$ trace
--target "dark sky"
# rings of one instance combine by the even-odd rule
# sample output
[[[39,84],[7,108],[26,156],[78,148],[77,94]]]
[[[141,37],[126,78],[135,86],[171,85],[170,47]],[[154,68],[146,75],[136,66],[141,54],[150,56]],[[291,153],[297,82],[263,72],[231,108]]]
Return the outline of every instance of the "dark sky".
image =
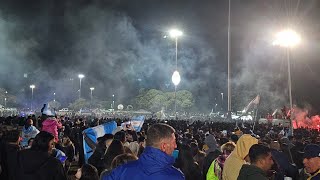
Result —
[[[227,95],[227,26],[228,0],[72,0],[35,0],[31,1],[17,0],[1,0],[0,5],[0,85],[17,95],[22,99],[28,99],[30,95],[29,84],[37,85],[35,97],[40,104],[51,99],[54,91],[57,95],[57,99],[66,104],[76,95],[79,84],[78,73],[84,73],[82,96],[89,98],[89,87],[95,86],[95,97],[106,101],[115,93],[118,102],[126,104],[129,99],[137,94],[140,88],[155,88],[167,91],[174,91],[171,76],[174,69],[175,42],[168,38],[163,38],[172,27],[182,29],[185,35],[178,40],[178,68],[183,79],[177,89],[185,89],[193,92],[199,109],[210,110],[215,103],[221,104],[221,92]],[[290,57],[292,65],[293,98],[295,103],[303,105],[310,104],[315,111],[320,111],[320,97],[318,93],[320,89],[319,70],[319,15],[320,1],[278,0],[261,1],[257,0],[232,0],[231,9],[231,55],[232,91],[234,108],[238,110],[260,93],[265,106],[273,109],[288,104],[287,87],[287,68],[285,52],[283,48],[272,46],[272,39],[275,33],[289,25],[302,35],[302,42],[291,51]],[[226,107],[226,95],[222,106]],[[25,73],[28,77],[24,78]]]

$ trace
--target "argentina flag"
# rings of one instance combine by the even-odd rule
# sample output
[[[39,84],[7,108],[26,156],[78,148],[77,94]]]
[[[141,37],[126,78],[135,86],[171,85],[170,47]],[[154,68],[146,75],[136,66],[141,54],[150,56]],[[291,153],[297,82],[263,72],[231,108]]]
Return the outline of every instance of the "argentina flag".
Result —
[[[133,116],[131,120],[123,123],[121,125],[123,129],[128,129],[128,125],[129,127],[131,126],[136,132],[140,132],[140,131],[142,127],[145,119],[145,116]]]
[[[83,135],[83,144],[85,161],[87,164],[87,162],[89,158],[93,153],[96,147],[97,138],[104,136],[106,134],[112,134],[112,133],[117,127],[117,125],[115,121],[113,121],[101,125],[85,129],[82,133]]]

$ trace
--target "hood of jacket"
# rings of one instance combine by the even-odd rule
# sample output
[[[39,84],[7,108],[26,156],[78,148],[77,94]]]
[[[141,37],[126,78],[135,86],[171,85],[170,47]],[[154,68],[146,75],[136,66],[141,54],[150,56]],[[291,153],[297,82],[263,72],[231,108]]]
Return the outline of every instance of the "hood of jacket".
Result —
[[[42,125],[45,126],[55,126],[57,123],[56,119],[47,118],[45,121],[43,121]]]
[[[246,156],[247,156],[252,145],[257,144],[258,144],[258,139],[255,138],[248,134],[245,134],[241,136],[237,142],[236,146],[233,152],[239,158],[243,160],[244,160]]]
[[[141,165],[142,170],[148,175],[150,175],[168,168],[168,167],[172,167],[172,166],[174,163],[174,157],[172,156],[170,156],[160,150],[159,149],[148,146],[144,149],[144,151],[141,155],[138,161]]]
[[[217,150],[218,145],[217,144],[215,137],[211,134],[210,134],[205,138],[204,142],[208,147],[210,149],[206,150],[206,153],[215,152],[213,151]]]

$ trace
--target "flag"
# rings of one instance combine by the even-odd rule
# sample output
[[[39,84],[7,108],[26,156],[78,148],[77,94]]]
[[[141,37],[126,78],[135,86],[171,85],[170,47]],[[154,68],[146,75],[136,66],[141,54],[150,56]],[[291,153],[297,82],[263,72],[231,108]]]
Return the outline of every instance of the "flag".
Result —
[[[141,132],[140,131],[143,125],[145,118],[145,116],[134,116],[131,120],[123,123],[120,125],[124,128],[122,129],[127,129],[131,127],[132,128],[137,132]]]
[[[243,111],[245,115],[246,112],[247,113],[250,108],[255,105],[255,106],[259,104],[260,102],[260,95],[258,95],[251,101],[250,102],[246,107],[245,107]]]
[[[273,118],[278,112],[278,109],[276,109],[272,114]]]
[[[85,129],[82,133],[83,135],[83,144],[84,152],[85,162],[87,162],[89,158],[93,153],[96,147],[97,138],[104,136],[106,134],[112,134],[113,130],[115,130],[117,127],[117,123],[114,121],[113,121],[101,125],[90,128]]]

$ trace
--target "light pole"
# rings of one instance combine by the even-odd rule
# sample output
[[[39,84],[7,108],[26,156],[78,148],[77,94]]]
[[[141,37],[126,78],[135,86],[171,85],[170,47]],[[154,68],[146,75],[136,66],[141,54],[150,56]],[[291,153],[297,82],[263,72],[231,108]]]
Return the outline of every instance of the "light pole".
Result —
[[[55,101],[55,97],[56,93],[55,92],[53,93],[54,97],[54,101]]]
[[[175,103],[175,119],[177,119],[177,114],[176,105],[177,107],[176,100],[176,94],[177,86],[180,82],[181,80],[180,75],[178,71],[177,65],[178,53],[178,37],[182,36],[183,34],[183,32],[179,30],[175,29],[173,29],[169,31],[170,37],[175,39],[175,46],[176,44],[175,51],[175,70],[172,76],[172,81],[175,86],[175,91],[174,95]]]
[[[94,87],[90,87],[91,95],[91,106],[92,106],[93,92],[93,91],[95,88]]]
[[[78,77],[80,80],[79,94],[79,100],[81,97],[81,84],[82,78],[86,77],[82,74],[79,74]]]
[[[291,77],[291,72],[290,53],[290,49],[294,47],[298,44],[299,44],[301,40],[300,35],[291,29],[286,29],[282,31],[277,33],[276,36],[275,41],[274,39],[273,45],[277,45],[285,48],[286,52],[287,63],[288,69],[288,88],[290,108],[291,112],[292,112],[293,105],[292,100],[292,96]],[[291,131],[293,134],[293,126],[292,121],[292,117],[290,114],[290,121]]]
[[[218,104],[215,104],[215,112],[217,112],[216,109]]]
[[[30,110],[32,111],[33,107],[33,91],[35,87],[35,85],[30,85],[30,87],[32,91],[32,95],[31,106]]]
[[[176,92],[177,86],[180,82],[181,80],[180,75],[178,71],[174,71],[173,75],[172,76],[172,81],[175,86],[174,98],[175,104],[175,119],[177,119],[177,115],[176,106],[177,106],[176,101]]]
[[[224,100],[224,95],[223,97],[224,93],[220,93],[221,95],[221,110],[223,110]]]
[[[228,62],[228,80],[227,85],[228,83],[228,106],[227,111],[228,109],[227,118],[230,119],[231,119],[231,73],[230,75],[231,71],[230,54],[231,49],[230,46],[230,40],[232,39],[230,39],[231,19],[231,0],[229,0],[228,5],[228,54],[227,58]]]
[[[112,109],[114,113],[114,101],[115,103],[114,99],[115,95],[113,93],[112,98],[113,96],[112,105]]]
[[[6,109],[7,98],[7,94],[8,92],[6,90],[5,94],[5,98],[4,101],[5,99],[4,108]]]

